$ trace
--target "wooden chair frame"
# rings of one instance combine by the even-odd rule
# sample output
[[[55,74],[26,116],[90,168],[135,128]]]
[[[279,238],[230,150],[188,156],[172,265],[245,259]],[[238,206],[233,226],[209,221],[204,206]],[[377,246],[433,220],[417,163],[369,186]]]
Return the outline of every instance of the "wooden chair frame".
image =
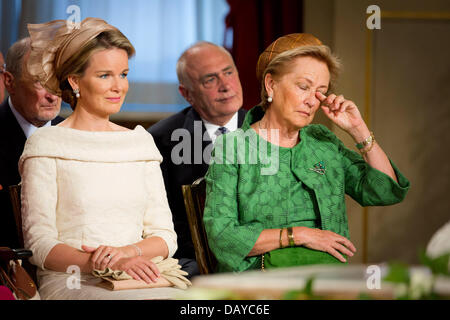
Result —
[[[20,247],[24,249],[24,241],[22,225],[21,208],[21,183],[9,186],[9,193],[15,220],[18,238]],[[36,274],[37,268],[30,263],[28,259],[22,259],[22,265],[32,278],[37,285],[37,278]],[[32,255],[31,251],[25,250],[31,252],[30,256]]]
[[[17,233],[20,247],[24,249],[23,232],[22,228],[21,207],[21,183],[18,184],[9,186],[9,193],[13,211],[15,220],[16,228]]]
[[[202,177],[193,182],[191,185],[183,185],[182,189],[186,210],[187,216],[195,251],[196,258],[199,268],[200,274],[208,274],[213,273],[217,264],[217,260],[209,247],[206,233],[203,222],[203,214],[206,196],[206,180]]]

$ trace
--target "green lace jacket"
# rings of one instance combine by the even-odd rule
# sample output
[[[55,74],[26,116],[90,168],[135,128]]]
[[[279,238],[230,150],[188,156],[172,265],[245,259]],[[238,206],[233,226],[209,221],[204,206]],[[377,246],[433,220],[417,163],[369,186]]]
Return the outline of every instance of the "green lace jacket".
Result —
[[[329,230],[349,238],[345,199],[346,193],[363,206],[378,206],[395,204],[403,200],[409,188],[409,182],[391,162],[398,179],[398,183],[385,174],[369,166],[358,153],[347,149],[343,144],[332,132],[322,125],[309,125],[300,131],[301,142],[292,148],[281,148],[269,143],[250,128],[251,124],[261,119],[264,113],[259,105],[248,112],[241,129],[218,138],[215,143],[211,162],[206,176],[207,192],[204,214],[204,222],[209,244],[218,261],[218,272],[241,271],[260,267],[260,256],[247,257],[263,229],[279,228],[301,225]]]

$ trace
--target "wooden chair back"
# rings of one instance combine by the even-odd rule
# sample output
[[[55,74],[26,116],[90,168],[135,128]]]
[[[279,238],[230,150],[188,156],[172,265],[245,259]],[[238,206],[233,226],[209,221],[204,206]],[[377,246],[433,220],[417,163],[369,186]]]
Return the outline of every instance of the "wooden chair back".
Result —
[[[10,198],[14,215],[16,225],[16,229],[19,240],[19,244],[21,248],[24,248],[23,233],[22,227],[21,208],[21,184],[19,183],[20,184],[16,185],[9,186],[9,190]]]
[[[213,273],[217,264],[217,260],[209,247],[206,233],[203,222],[203,213],[205,205],[206,193],[206,180],[202,177],[193,182],[191,185],[183,185],[182,189],[187,215],[189,225],[194,246],[197,261],[199,268],[200,274],[208,274]]]
[[[17,232],[20,248],[24,248],[24,241],[22,225],[21,208],[21,182],[17,185],[9,186],[9,192],[12,206],[16,225]],[[30,263],[28,259],[22,259],[22,265],[32,278],[37,285],[37,278],[36,274],[37,268]],[[24,250],[27,251],[29,250]]]

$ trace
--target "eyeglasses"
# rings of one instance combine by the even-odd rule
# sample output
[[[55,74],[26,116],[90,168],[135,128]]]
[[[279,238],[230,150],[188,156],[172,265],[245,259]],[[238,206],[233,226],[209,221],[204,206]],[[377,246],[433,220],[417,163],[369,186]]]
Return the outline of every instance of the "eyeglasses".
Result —
[[[214,73],[208,74],[201,79],[202,86],[206,88],[206,89],[210,89],[215,88],[219,85],[220,81],[224,81],[224,79],[232,77],[235,73],[235,70],[232,68],[228,68],[222,72],[222,78],[218,73]]]

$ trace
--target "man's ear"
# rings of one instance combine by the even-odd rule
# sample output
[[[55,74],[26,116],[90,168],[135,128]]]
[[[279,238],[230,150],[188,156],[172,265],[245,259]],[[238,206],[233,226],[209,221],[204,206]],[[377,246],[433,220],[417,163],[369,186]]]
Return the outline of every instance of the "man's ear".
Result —
[[[193,105],[193,100],[190,93],[190,90],[183,85],[181,83],[178,88],[178,89],[180,93],[186,101]]]
[[[4,77],[4,83],[5,87],[9,94],[9,95],[13,95],[15,93],[16,81],[16,80],[13,74],[8,71],[6,71],[3,73]]]

